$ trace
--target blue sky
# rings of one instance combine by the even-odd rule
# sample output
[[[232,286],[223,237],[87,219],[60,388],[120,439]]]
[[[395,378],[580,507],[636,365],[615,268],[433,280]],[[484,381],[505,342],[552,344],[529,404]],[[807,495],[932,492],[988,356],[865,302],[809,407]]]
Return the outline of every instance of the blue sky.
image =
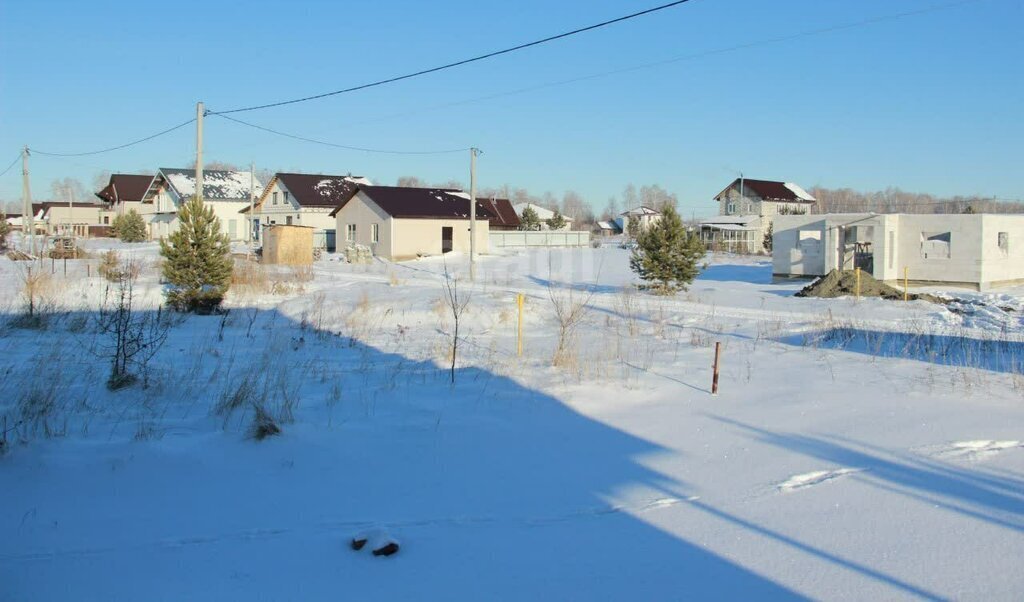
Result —
[[[772,43],[760,43],[818,29],[942,5],[944,0],[695,0],[680,7],[524,51],[413,80],[312,102],[236,115],[260,125],[353,146],[412,151],[480,146],[479,185],[517,184],[534,192],[579,190],[598,210],[627,183],[660,184],[679,195],[684,212],[711,213],[711,198],[741,170],[749,177],[793,181],[802,185],[878,189],[890,186],[942,195],[971,194],[1024,199],[1021,180],[1024,92],[1024,4],[1019,0],[983,0],[903,18]],[[1,0],[0,17],[0,170],[13,160],[23,143],[44,151],[71,152],[108,147],[147,135],[190,118],[199,99],[213,111],[319,93],[460,59],[656,5],[658,1],[521,1],[219,3],[61,2]],[[326,148],[255,131],[211,116],[206,119],[206,159],[284,170],[360,174],[388,184],[401,175],[468,182],[468,155],[380,155]],[[195,153],[194,130],[184,129],[123,151],[72,159],[32,157],[32,186],[37,198],[48,196],[50,180],[70,175],[88,185],[99,170],[124,171],[186,165]],[[756,45],[573,83],[535,88],[544,84],[752,43]],[[0,177],[0,200],[20,198],[18,168]]]

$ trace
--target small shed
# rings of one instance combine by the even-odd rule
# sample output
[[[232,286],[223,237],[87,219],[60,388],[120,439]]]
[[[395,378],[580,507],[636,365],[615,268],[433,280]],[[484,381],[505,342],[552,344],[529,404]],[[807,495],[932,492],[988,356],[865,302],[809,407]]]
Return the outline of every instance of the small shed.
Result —
[[[302,265],[311,265],[313,261],[313,241],[314,227],[290,225],[272,225],[264,227],[263,236],[263,262],[267,264]]]

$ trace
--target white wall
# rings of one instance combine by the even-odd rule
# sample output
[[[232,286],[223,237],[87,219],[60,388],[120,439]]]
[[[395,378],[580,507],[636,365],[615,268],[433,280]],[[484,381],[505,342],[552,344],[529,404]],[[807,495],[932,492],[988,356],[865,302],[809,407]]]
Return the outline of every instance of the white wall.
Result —
[[[393,221],[390,216],[368,198],[361,190],[337,213],[334,226],[336,230],[336,248],[340,250],[353,243],[363,245],[372,249],[375,255],[389,259],[392,259],[392,243]],[[356,238],[354,242],[347,239],[347,228],[349,224],[356,224]],[[379,242],[373,243],[371,236],[373,224],[378,224],[379,230]]]
[[[510,247],[514,248],[531,247],[589,247],[591,235],[589,232],[573,231],[493,231],[489,232],[489,246],[493,249]]]
[[[981,251],[983,260],[982,273],[983,282],[985,286],[997,285],[1001,283],[1010,284],[1024,279],[1024,215],[982,215],[982,234]],[[999,247],[999,232],[1006,232],[1008,245],[1005,250]]]
[[[451,226],[453,235],[453,252],[470,253],[470,221],[466,219],[394,219],[392,259],[396,260],[409,259],[421,255],[442,255],[442,228]],[[489,222],[485,219],[478,219],[476,230],[476,252],[481,253],[489,253]]]

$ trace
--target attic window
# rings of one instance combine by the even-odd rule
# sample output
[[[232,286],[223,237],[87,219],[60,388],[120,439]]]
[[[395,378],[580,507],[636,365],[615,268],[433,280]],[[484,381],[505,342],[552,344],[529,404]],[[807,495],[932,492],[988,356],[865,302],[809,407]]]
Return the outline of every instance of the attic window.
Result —
[[[283,200],[286,204],[288,202],[289,198],[289,192],[285,191],[281,194],[283,194]]]
[[[921,232],[921,256],[925,259],[949,259],[951,256],[951,232]]]
[[[272,196],[272,202],[273,206],[278,204],[278,193],[273,191]]]
[[[736,208],[736,204],[732,202],[731,202],[727,204],[727,209],[726,207],[727,214],[732,214],[734,213]]]

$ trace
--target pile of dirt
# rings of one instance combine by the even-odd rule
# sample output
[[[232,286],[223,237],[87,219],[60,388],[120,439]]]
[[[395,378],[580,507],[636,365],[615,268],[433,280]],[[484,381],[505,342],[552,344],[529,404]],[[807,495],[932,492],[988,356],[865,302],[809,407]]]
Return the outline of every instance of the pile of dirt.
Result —
[[[851,270],[844,271],[832,270],[826,275],[817,279],[794,295],[798,297],[809,297],[832,298],[846,296],[855,296],[857,292],[857,276],[855,271]],[[860,275],[860,296],[865,297],[878,297],[889,300],[903,300],[904,296],[903,291],[883,283],[867,273],[862,271]],[[909,294],[909,300],[925,300],[938,303],[944,302],[937,297],[925,294]]]

